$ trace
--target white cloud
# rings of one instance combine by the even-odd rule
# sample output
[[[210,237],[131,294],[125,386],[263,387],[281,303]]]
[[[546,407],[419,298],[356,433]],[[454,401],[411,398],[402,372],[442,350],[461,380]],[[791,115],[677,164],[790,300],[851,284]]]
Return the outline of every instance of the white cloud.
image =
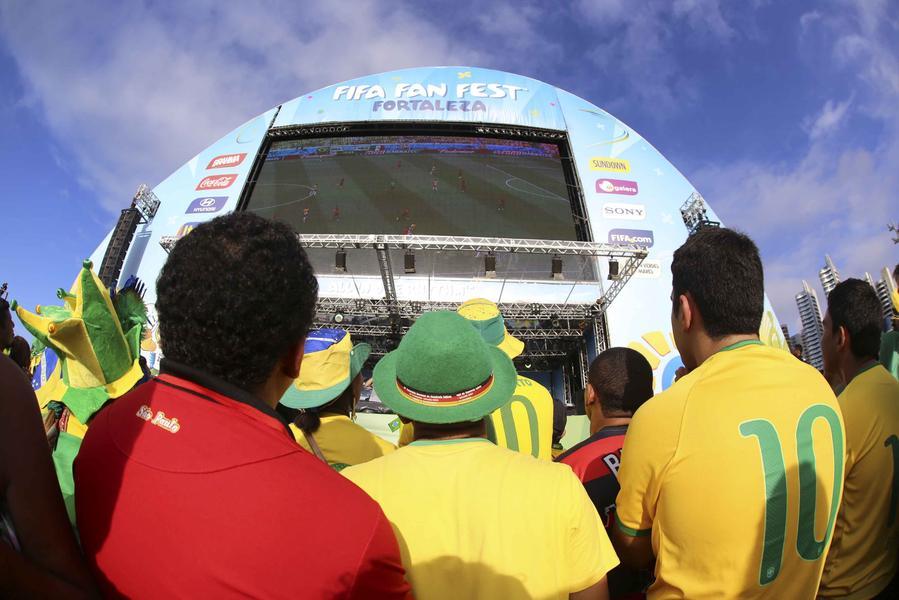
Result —
[[[75,159],[74,178],[96,194],[101,204],[112,211],[125,205],[140,182],[156,183],[201,149],[248,118],[307,91],[367,73],[426,64],[466,64],[483,62],[487,54],[456,45],[448,32],[400,7],[367,1],[348,3],[304,2],[299,14],[291,4],[258,6],[242,3],[208,2],[159,6],[149,3],[81,3],[76,10],[60,10],[58,3],[38,2],[0,6],[0,32],[17,63],[26,86],[29,106],[34,106],[62,147]]]
[[[847,116],[847,112],[852,102],[852,96],[843,102],[835,102],[832,100],[827,100],[822,108],[814,118],[805,119],[804,127],[811,140],[815,140],[836,130]]]
[[[767,291],[781,319],[795,329],[798,319],[794,298],[803,278],[816,286],[822,304],[825,298],[818,282],[818,271],[823,265],[825,252],[831,255],[843,277],[862,277],[867,270],[877,277],[881,267],[897,263],[899,247],[892,244],[886,224],[897,219],[899,180],[899,81],[899,59],[895,50],[897,21],[886,13],[883,3],[851,5],[846,15],[810,18],[804,15],[800,22],[805,28],[824,27],[832,42],[832,52],[854,92],[844,102],[827,101],[822,109],[805,123],[810,143],[798,162],[772,165],[762,160],[709,165],[692,173],[692,179],[725,223],[737,223],[755,238],[763,250]],[[868,147],[850,145],[832,135],[846,119],[852,105],[880,123],[883,133],[878,143]]]
[[[627,97],[607,103],[607,108],[615,111],[622,103],[637,101],[652,109],[652,113],[660,117],[695,103],[699,96],[695,74],[676,61],[672,50],[686,40],[675,36],[675,24],[686,23],[689,32],[687,42],[702,42],[713,48],[723,48],[737,36],[736,31],[724,17],[719,0],[648,0],[626,3],[619,0],[579,0],[575,5],[576,18],[581,18],[592,24],[596,30],[594,47],[588,56],[598,67],[619,74],[626,74],[629,83]]]

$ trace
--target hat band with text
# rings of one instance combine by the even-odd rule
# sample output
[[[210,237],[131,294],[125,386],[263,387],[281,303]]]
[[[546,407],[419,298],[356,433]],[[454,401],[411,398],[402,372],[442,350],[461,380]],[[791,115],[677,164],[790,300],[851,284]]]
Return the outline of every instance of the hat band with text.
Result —
[[[397,390],[407,399],[418,404],[429,405],[437,405],[454,406],[468,403],[478,399],[488,392],[492,388],[494,381],[494,377],[492,374],[484,382],[472,388],[458,392],[447,394],[434,394],[415,390],[403,384],[399,378],[396,379]]]

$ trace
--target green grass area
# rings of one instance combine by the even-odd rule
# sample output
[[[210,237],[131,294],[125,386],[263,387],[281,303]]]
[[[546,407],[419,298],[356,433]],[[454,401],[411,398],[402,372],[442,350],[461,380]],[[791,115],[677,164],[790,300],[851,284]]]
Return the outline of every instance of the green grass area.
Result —
[[[254,189],[248,210],[289,223],[300,233],[374,233],[403,234],[413,222],[416,234],[441,235],[462,235],[574,240],[575,230],[561,164],[557,159],[530,157],[504,157],[463,154],[391,154],[379,156],[344,156],[273,161],[264,165]],[[304,207],[309,209],[304,223]],[[437,190],[431,184],[437,179]]]

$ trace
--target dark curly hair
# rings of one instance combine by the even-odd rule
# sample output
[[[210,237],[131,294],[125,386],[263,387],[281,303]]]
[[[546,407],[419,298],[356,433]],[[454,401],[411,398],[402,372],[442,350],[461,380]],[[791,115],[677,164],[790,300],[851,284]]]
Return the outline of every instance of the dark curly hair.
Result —
[[[198,226],[174,246],[158,278],[156,308],[158,314],[162,350],[166,357],[224,380],[247,391],[254,391],[266,381],[282,356],[306,335],[314,316],[318,287],[312,267],[294,232],[287,226],[250,213],[230,213]]]
[[[735,334],[758,334],[764,310],[764,287],[763,268],[758,249],[754,242],[745,234],[726,228],[708,228],[701,230],[689,237],[685,243],[674,252],[672,264],[673,310],[679,311],[678,296],[690,292],[699,309],[708,335],[716,339]]]
[[[832,324],[832,331],[835,335],[841,327],[845,327],[849,335],[851,352],[857,359],[870,358],[877,359],[879,356],[883,316],[882,307],[875,291],[866,281],[850,278],[836,285],[828,295],[828,310]]]

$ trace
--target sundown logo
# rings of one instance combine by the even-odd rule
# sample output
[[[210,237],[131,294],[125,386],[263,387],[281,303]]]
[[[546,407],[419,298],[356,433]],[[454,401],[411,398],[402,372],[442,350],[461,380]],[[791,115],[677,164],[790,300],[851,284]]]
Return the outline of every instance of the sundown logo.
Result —
[[[622,159],[607,157],[594,157],[590,159],[590,170],[621,172],[629,172],[630,168],[629,161]]]
[[[210,161],[206,168],[207,170],[214,169],[239,166],[242,163],[247,155],[246,153],[240,153],[238,154],[229,154],[217,156]]]
[[[597,193],[624,195],[638,195],[638,184],[634,181],[611,179],[597,179],[595,183],[595,189]]]
[[[227,175],[208,176],[202,179],[198,184],[196,188],[199,191],[215,189],[222,189],[230,187],[234,182],[238,175],[236,174],[225,174]]]

